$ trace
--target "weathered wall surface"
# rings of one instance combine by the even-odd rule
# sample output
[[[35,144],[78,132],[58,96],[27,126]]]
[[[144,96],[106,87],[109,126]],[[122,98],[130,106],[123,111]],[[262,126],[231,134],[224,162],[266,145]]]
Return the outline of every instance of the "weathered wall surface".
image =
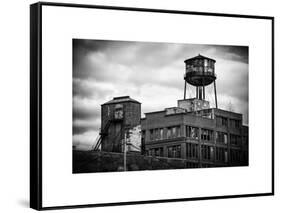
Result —
[[[129,130],[129,135],[127,139],[128,140],[127,143],[131,144],[127,146],[127,150],[129,151],[133,151],[140,152],[141,150],[141,125],[139,125],[134,127],[130,129]]]
[[[121,153],[104,152],[82,151],[73,151],[73,173],[81,173],[100,172],[104,172],[123,171],[123,154]],[[158,157],[145,156],[135,153],[128,153],[127,156],[127,170],[130,171],[147,170],[170,169],[182,169],[187,167],[187,161],[183,159],[177,159]]]

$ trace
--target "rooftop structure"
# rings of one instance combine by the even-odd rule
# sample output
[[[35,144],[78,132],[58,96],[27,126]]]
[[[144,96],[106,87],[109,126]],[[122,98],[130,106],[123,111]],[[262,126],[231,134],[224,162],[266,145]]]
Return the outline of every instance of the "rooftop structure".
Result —
[[[140,134],[138,135],[140,131],[141,107],[141,103],[133,99],[128,96],[122,96],[120,97],[116,97],[109,101],[101,105],[101,123],[100,136],[96,140],[94,150],[98,150],[110,152],[123,152],[123,146],[125,139],[128,144],[128,140],[133,145],[130,146],[128,151],[134,151],[141,152],[140,141]]]

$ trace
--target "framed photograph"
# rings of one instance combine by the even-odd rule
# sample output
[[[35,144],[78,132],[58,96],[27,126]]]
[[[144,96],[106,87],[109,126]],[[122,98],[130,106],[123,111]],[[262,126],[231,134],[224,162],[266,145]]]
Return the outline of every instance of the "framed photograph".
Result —
[[[30,6],[30,207],[38,210],[49,209],[88,207],[154,203],[274,195],[274,18],[269,16],[247,15],[151,9],[39,2]]]

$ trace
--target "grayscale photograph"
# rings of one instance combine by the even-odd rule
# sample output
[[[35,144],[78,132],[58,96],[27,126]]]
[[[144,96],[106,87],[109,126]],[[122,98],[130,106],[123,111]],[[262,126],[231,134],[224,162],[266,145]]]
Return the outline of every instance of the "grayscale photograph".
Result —
[[[249,166],[248,130],[249,114],[249,50],[248,46],[176,43],[164,43],[156,42],[78,39],[72,39],[72,61],[73,65],[72,78],[72,173],[112,172],[176,169],[188,169],[218,167]]]

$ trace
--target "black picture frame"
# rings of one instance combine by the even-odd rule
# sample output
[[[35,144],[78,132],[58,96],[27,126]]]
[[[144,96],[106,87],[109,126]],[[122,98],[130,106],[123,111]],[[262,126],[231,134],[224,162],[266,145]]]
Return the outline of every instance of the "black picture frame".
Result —
[[[201,12],[185,11],[167,10],[142,8],[120,7],[93,5],[74,4],[62,3],[40,2],[30,5],[30,207],[37,210],[63,209],[93,207],[107,206],[128,205],[141,204],[158,203],[175,202],[201,200],[236,198],[264,196],[270,196],[274,195],[274,17],[265,16],[234,14],[217,13]],[[272,136],[271,140],[272,146],[272,157],[271,161],[272,167],[272,172],[271,176],[272,180],[271,191],[266,193],[246,194],[201,197],[155,200],[146,200],[130,202],[112,203],[102,203],[78,205],[43,207],[42,204],[42,6],[65,7],[83,8],[106,9],[124,11],[136,11],[156,13],[181,14],[196,15],[230,17],[234,18],[265,19],[270,20],[272,33],[271,41],[272,65],[271,69],[272,75],[272,86],[271,90],[272,94]]]

